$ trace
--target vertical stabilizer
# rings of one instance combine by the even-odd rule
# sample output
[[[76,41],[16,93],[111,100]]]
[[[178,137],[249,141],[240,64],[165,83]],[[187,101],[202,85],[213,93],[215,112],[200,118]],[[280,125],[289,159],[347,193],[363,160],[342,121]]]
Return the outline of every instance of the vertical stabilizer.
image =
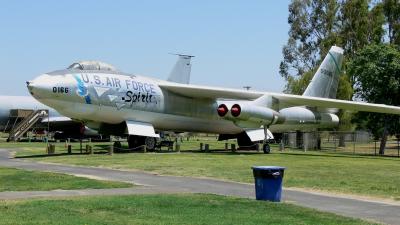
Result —
[[[190,80],[191,66],[191,58],[195,56],[177,54],[179,58],[172,70],[168,78],[168,81],[179,83],[188,84]]]
[[[319,97],[326,98],[336,98],[337,88],[338,88],[339,76],[341,72],[341,68],[343,59],[343,49],[336,46],[332,46],[327,55],[324,59],[317,71],[313,77],[310,83],[303,94],[303,96]]]

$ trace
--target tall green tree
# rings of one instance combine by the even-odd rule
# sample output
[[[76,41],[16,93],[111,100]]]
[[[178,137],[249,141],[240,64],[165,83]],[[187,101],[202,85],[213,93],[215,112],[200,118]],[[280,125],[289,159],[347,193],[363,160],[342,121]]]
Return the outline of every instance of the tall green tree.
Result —
[[[398,0],[383,0],[382,2],[382,6],[387,25],[387,33],[389,40],[390,43],[399,45],[400,43],[400,1]]]
[[[345,72],[348,58],[352,58],[355,53],[366,45],[372,43],[380,43],[383,39],[385,33],[383,26],[385,20],[383,7],[382,3],[371,4],[369,0],[344,0],[340,1],[322,0],[309,1],[293,0],[289,7],[289,15],[288,22],[290,26],[289,37],[287,44],[283,48],[283,59],[280,65],[280,74],[288,81],[285,90],[286,93],[296,93],[297,90],[304,90],[306,87],[298,87],[302,85],[307,86],[312,77],[308,76],[308,72],[316,69],[316,68],[332,45],[338,45],[345,49],[345,59],[343,69]],[[350,76],[345,76],[348,80],[341,79],[339,89],[351,87],[354,83],[354,79]],[[337,98],[348,100],[348,95],[343,95],[338,94]],[[351,91],[351,89],[344,92]]]
[[[355,96],[368,102],[376,102],[391,105],[400,105],[400,52],[398,46],[387,44],[374,44],[364,48],[358,52],[348,66],[348,73],[352,75],[355,79]],[[358,117],[364,121],[364,126],[370,129],[375,136],[381,136],[381,141],[379,153],[383,155],[385,150],[386,143],[388,135],[392,135],[399,132],[399,117],[379,114],[361,113]]]
[[[284,58],[280,65],[280,73],[287,81],[291,78],[303,75],[306,72],[314,69],[319,62],[321,54],[325,55],[329,49],[331,45],[335,44],[336,40],[335,24],[337,15],[338,5],[337,0],[293,0],[289,6],[289,15],[288,22],[290,26],[288,43],[283,48],[283,54]]]

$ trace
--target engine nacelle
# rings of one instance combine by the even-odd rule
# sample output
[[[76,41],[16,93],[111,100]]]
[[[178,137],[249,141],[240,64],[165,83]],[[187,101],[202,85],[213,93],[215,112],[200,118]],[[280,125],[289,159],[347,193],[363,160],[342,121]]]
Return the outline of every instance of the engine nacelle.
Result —
[[[315,125],[315,128],[331,128],[336,127],[339,123],[339,119],[337,115],[330,113],[316,112],[304,107],[289,107],[291,108],[286,108],[279,111],[280,114],[286,118],[285,124],[292,125],[297,125],[302,126],[306,125],[310,126],[311,125]]]
[[[256,105],[252,104],[248,102],[241,102],[233,104],[230,102],[225,103],[220,103],[217,109],[218,116],[240,123],[247,122],[252,124],[267,125],[274,124],[283,119],[279,115],[279,113],[269,108]]]

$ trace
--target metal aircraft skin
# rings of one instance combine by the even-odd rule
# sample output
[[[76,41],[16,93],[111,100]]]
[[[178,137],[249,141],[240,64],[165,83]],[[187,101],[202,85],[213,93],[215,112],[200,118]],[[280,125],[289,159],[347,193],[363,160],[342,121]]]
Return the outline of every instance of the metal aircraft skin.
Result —
[[[97,130],[101,133],[128,134],[134,137],[158,137],[157,131],[194,132],[203,132],[220,134],[221,139],[245,133],[252,142],[266,139],[268,134],[267,128],[273,132],[304,130],[312,130],[318,128],[335,128],[339,122],[338,117],[334,114],[338,109],[395,114],[400,114],[400,107],[339,100],[335,99],[343,56],[343,49],[333,46],[320,66],[306,90],[302,96],[285,94],[240,90],[193,85],[188,84],[190,76],[190,56],[179,55],[179,59],[167,81],[139,75],[121,72],[107,64],[95,61],[75,63],[66,69],[43,74],[28,83],[28,88],[32,96],[44,104],[55,109],[61,114],[72,119],[82,121],[89,127]]]

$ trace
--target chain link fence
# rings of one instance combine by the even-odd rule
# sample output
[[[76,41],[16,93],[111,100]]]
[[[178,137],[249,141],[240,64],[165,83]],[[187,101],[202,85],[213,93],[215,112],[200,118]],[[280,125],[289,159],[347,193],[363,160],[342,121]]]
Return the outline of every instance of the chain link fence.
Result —
[[[381,140],[375,140],[370,133],[363,131],[348,132],[328,131],[317,131],[315,132],[291,132],[282,134],[282,139],[281,141],[285,148],[296,149],[304,151],[312,150],[321,151],[328,151],[364,155],[379,155],[379,151],[381,143]],[[400,157],[400,139],[393,137],[389,137],[387,141],[384,153],[385,156],[391,156]]]

